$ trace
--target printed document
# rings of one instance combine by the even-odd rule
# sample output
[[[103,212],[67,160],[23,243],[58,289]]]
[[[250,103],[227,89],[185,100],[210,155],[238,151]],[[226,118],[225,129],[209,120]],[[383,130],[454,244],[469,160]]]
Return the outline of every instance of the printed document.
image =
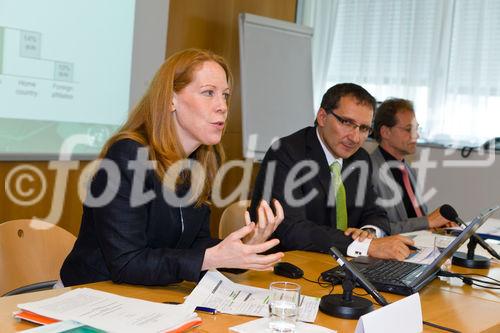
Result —
[[[409,262],[420,264],[431,264],[434,260],[436,258],[440,255],[440,251],[438,249],[431,247],[421,247],[418,251],[411,253],[409,257],[404,260],[404,261]]]
[[[268,313],[269,291],[266,289],[248,286],[235,283],[230,280],[218,271],[208,271],[188,297],[185,301],[198,306],[213,308],[220,312],[229,314],[267,317]],[[307,322],[314,322],[316,317],[319,305],[320,299],[315,297],[307,296],[302,296],[300,301],[299,320]]]
[[[402,234],[401,235],[409,237],[414,241],[416,246],[423,250],[427,248],[436,249],[436,244],[438,241],[437,247],[443,248],[449,245],[455,238],[454,236],[441,235],[433,233],[428,230],[422,230]],[[494,262],[500,262],[479,245],[475,248],[475,254],[481,255],[494,260]],[[496,241],[492,240],[488,240],[488,242],[497,252],[500,251],[500,244],[495,244]],[[456,251],[467,253],[468,249],[467,248],[468,240]],[[428,264],[431,257],[430,255],[425,261],[421,262],[415,260],[411,260],[410,256],[407,261],[424,264]],[[434,258],[438,256],[440,252],[434,251],[432,255]],[[422,257],[426,252],[425,252],[416,258]]]
[[[72,320],[103,330],[110,332],[164,332],[172,328],[191,321],[197,317],[194,311],[195,306],[186,302],[180,305],[172,305],[146,301],[117,295],[87,288],[79,288],[58,296],[30,303],[18,304],[18,308],[58,320]]]

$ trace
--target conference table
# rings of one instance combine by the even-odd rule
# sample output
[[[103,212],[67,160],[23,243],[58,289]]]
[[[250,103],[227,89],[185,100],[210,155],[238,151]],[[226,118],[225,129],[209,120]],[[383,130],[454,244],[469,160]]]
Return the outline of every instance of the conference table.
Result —
[[[480,288],[473,286],[463,285],[447,280],[436,279],[420,292],[422,311],[424,320],[463,332],[500,332],[500,291]],[[124,296],[137,298],[157,302],[183,302],[184,297],[195,287],[195,283],[187,282],[161,287],[150,287],[122,284],[115,284],[109,281],[83,285],[83,286]],[[4,333],[20,331],[36,326],[23,321],[17,321],[12,318],[12,312],[17,309],[16,304],[33,301],[61,294],[71,288],[63,288],[36,292],[0,298],[0,332]],[[267,288],[272,281],[294,281],[299,283],[302,287],[303,294],[311,296],[320,297],[329,293],[332,287],[322,287],[316,283],[310,282],[303,279],[293,280],[276,275],[272,272],[247,271],[241,274],[224,273],[234,282],[258,287]],[[316,281],[322,272],[337,264],[330,255],[300,251],[286,252],[284,260],[292,263],[303,269],[305,278]],[[189,332],[229,332],[228,328],[255,319],[254,317],[219,314],[214,315],[199,313],[203,321],[202,325]],[[337,318],[318,312],[315,323],[342,332],[354,332],[358,320],[350,320]],[[500,279],[500,264],[493,263],[491,269],[473,270],[452,266],[452,270],[459,273],[478,273],[487,275],[496,279]],[[404,296],[382,293],[389,302],[397,301]],[[441,330],[424,325],[424,332],[442,332]],[[341,286],[335,286],[333,294],[342,293]],[[363,294],[364,290],[356,289],[357,293]],[[369,296],[363,296],[369,299],[374,302]]]

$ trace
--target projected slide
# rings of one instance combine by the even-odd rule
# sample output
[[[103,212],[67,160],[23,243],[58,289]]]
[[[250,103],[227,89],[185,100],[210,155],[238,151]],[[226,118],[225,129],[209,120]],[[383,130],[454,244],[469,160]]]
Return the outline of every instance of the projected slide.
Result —
[[[72,1],[58,0],[0,0],[0,73],[2,77],[0,85],[0,102],[1,116],[6,118],[61,121],[117,125],[122,122],[129,106],[130,69],[131,65],[134,15],[134,1],[114,0],[101,1],[97,0]]]
[[[65,81],[69,83],[73,83],[73,63],[66,62],[59,60],[47,59],[41,58],[41,49],[42,37],[40,32],[22,30],[20,29],[0,26],[0,74],[15,76],[22,78],[33,79],[44,79],[56,81]],[[18,92],[21,96],[23,92]],[[33,95],[33,91],[28,95]]]
[[[81,1],[49,0],[40,1],[28,0],[0,0],[0,71],[2,78],[0,85],[0,102],[1,116],[7,118],[48,120],[117,125],[123,121],[129,106],[130,71],[132,52],[134,13],[134,1],[120,0],[95,1],[87,0]]]
[[[141,29],[147,34],[140,37],[150,39],[152,43],[163,46],[159,52],[154,47],[148,50],[159,54],[154,61],[147,59],[148,65],[140,64],[139,69],[147,68],[147,75],[151,75],[160,65],[164,55],[168,9],[168,0],[156,0],[140,1],[126,0],[0,0],[0,155],[10,152],[14,154],[55,154],[64,140],[74,134],[87,134],[94,138],[93,147],[79,147],[79,153],[97,153],[105,140],[124,122],[132,106],[132,95],[142,95],[143,91],[134,90],[131,95],[131,87],[140,82],[139,90],[143,89],[149,79],[141,78],[133,82],[134,64],[140,63],[140,56],[134,53],[134,40],[137,36],[135,25],[141,24],[150,30]],[[164,10],[158,24],[163,27],[160,32],[150,31],[155,23],[145,24],[136,18],[137,12],[141,12],[143,17],[158,20],[153,11]]]

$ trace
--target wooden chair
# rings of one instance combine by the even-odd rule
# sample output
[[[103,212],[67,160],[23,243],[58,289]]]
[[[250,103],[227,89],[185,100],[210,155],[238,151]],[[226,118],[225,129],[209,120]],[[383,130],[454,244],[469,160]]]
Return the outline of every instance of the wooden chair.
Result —
[[[250,205],[251,201],[249,200],[240,200],[242,201],[235,202],[226,207],[220,218],[218,238],[222,239],[226,237],[231,233],[236,230],[244,226],[245,226],[244,213]]]
[[[50,288],[59,280],[59,271],[64,260],[72,248],[76,239],[74,235],[58,226],[41,220],[20,219],[1,223],[0,227],[0,295],[13,295],[25,292]]]

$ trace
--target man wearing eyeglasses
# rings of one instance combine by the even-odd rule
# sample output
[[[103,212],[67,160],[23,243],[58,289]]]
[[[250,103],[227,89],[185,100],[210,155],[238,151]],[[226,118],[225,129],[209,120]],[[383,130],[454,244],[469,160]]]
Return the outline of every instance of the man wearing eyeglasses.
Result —
[[[409,155],[415,154],[419,127],[416,120],[413,103],[408,100],[391,97],[378,106],[374,121],[374,137],[380,145],[370,155],[373,166],[372,180],[379,198],[378,204],[385,208],[389,218],[392,235],[393,234],[440,227],[453,223],[439,214],[439,207],[427,216],[427,207],[420,197],[415,176],[405,159]]]
[[[385,210],[375,204],[377,198],[371,182],[372,169],[369,155],[361,146],[372,130],[371,126],[375,107],[375,100],[364,88],[352,83],[334,85],[324,94],[314,127],[307,127],[279,140],[267,151],[256,180],[250,213],[256,218],[258,203],[263,199],[270,200],[275,197],[283,206],[285,217],[275,233],[283,250],[304,250],[327,253],[332,245],[350,256],[368,255],[379,258],[404,260],[410,253],[408,246],[413,244],[412,240],[403,236],[377,237],[391,232]]]

